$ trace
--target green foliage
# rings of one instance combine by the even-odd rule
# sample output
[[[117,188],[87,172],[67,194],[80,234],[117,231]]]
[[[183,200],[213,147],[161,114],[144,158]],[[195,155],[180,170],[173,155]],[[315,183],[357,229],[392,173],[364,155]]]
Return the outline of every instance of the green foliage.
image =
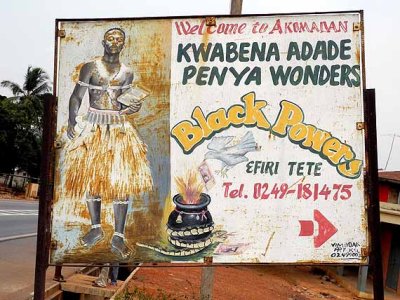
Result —
[[[22,89],[18,84],[8,81],[2,81],[1,86],[9,88],[15,97],[8,98],[0,95],[0,172],[11,173],[17,167],[27,171],[30,176],[39,177],[41,149],[42,129],[42,123],[44,108],[43,96],[51,90],[47,75],[42,69],[29,67],[25,76],[25,81]]]
[[[51,91],[51,88],[49,84],[49,78],[47,74],[43,69],[36,67],[29,66],[25,75],[25,80],[22,88],[16,83],[7,80],[1,81],[1,86],[10,89],[14,96],[23,96],[27,97],[32,96],[38,96],[42,95]]]

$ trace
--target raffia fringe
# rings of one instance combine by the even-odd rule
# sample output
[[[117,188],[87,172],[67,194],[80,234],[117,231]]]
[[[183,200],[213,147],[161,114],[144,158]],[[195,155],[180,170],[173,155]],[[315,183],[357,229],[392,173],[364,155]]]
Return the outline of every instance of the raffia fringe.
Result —
[[[137,132],[129,123],[124,123],[125,132],[121,131],[121,125],[103,125],[96,125],[94,132],[87,130],[80,135],[80,137],[74,140],[67,146],[64,165],[65,167],[65,194],[67,198],[81,199],[83,195],[89,194],[102,200],[107,202],[119,199],[126,199],[132,195],[140,195],[141,193],[151,191],[153,184],[149,163],[146,157],[147,147],[140,139]]]

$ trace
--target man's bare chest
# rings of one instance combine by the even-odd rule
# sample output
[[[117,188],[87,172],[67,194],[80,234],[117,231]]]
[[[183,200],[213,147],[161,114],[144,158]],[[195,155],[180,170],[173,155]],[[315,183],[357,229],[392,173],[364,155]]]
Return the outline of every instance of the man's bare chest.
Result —
[[[111,67],[105,68],[98,64],[96,64],[92,70],[90,80],[90,84],[103,87],[105,88],[110,87],[115,87],[124,85],[127,79],[127,73],[121,70],[121,66]]]

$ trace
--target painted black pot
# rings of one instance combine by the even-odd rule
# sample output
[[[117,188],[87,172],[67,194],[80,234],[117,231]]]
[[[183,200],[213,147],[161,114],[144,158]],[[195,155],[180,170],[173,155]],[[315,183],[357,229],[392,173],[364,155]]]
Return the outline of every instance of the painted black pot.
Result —
[[[207,239],[212,232],[213,224],[212,216],[208,210],[208,206],[211,200],[210,195],[201,192],[200,196],[200,200],[198,204],[185,204],[181,195],[179,193],[173,197],[173,201],[176,206],[175,210],[170,213],[167,225],[168,228],[175,233],[179,232],[179,240],[190,242],[191,241],[195,242]],[[189,234],[187,233],[192,230],[197,234]],[[198,233],[203,232],[205,233]]]

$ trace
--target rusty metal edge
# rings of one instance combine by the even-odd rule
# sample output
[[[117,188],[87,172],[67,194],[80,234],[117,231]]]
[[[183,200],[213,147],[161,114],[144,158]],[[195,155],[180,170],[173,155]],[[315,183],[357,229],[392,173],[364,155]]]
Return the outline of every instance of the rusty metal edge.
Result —
[[[56,18],[55,23],[54,42],[54,62],[53,66],[54,70],[53,71],[53,94],[56,98],[57,97],[57,93],[58,75],[58,56],[59,58],[58,51],[58,40],[59,42],[58,32],[59,23],[60,23]]]
[[[370,247],[371,251],[370,263],[373,270],[373,283],[374,299],[384,299],[382,262],[380,231],[380,213],[379,206],[378,183],[378,171],[377,148],[376,118],[375,97],[375,89],[364,89],[364,118],[366,123],[365,138],[365,148],[367,165],[366,166],[366,186],[368,203],[367,208],[368,220],[368,224],[370,235]]]
[[[348,10],[346,11],[337,11],[315,12],[308,12],[286,13],[282,13],[260,14],[250,14],[232,15],[228,14],[204,15],[198,15],[176,16],[167,16],[145,17],[131,17],[109,18],[57,18],[55,22],[63,22],[78,21],[117,21],[140,20],[149,20],[172,19],[181,19],[194,18],[217,17],[231,18],[244,17],[260,17],[284,16],[288,16],[317,15],[350,14],[356,14],[354,13],[362,14],[362,10]]]
[[[361,65],[360,67],[362,80],[361,93],[363,110],[363,126],[362,130],[364,130],[364,138],[365,160],[365,170],[368,170],[369,160],[367,156],[367,136],[366,129],[367,125],[366,114],[366,98],[365,94],[366,86],[366,82],[365,59],[365,49],[364,26],[364,11],[360,10],[361,35]],[[364,186],[364,204],[366,208],[366,211],[364,211],[364,216],[367,218],[365,231],[367,236],[366,238],[368,253],[372,245],[370,245],[370,231],[369,233],[370,228],[369,224],[368,207],[369,199],[368,195],[368,191],[367,172],[365,172],[363,180]],[[365,264],[369,264],[368,259]]]
[[[162,262],[164,263],[148,262],[124,263],[123,267],[136,267],[140,264],[142,268],[151,267],[215,267],[238,266],[264,266],[268,265],[275,266],[336,266],[340,265],[349,266],[355,266],[368,265],[368,263],[350,262],[352,263],[339,262],[335,262],[327,263],[307,261],[302,262],[284,263],[286,262],[278,263],[250,263],[246,262],[240,263],[207,263],[201,262],[197,263],[183,262],[171,261],[173,262]],[[86,267],[89,265],[92,267],[102,267],[105,265],[101,263],[95,264],[88,264],[62,263],[62,267]],[[121,264],[112,264],[112,263],[108,266],[113,267],[121,267]],[[56,266],[56,264],[49,264],[49,266]]]
[[[197,18],[216,17],[236,18],[239,17],[259,17],[288,16],[319,15],[350,14],[360,14],[360,18],[362,23],[361,38],[362,67],[361,67],[363,82],[363,89],[365,89],[365,62],[364,39],[364,14],[363,10],[348,10],[344,11],[309,12],[287,13],[255,14],[227,15],[205,15],[175,16],[145,17],[140,17],[134,18],[130,17],[112,18],[55,18],[55,36],[54,71],[53,94],[56,98],[57,93],[58,71],[58,24],[65,22],[79,22],[102,21],[157,20]],[[303,262],[283,263],[208,263],[209,266],[244,266],[267,265],[283,265],[294,266],[298,265],[311,266],[319,265],[324,266],[340,265],[353,266],[367,265],[369,263],[363,262],[354,262],[349,263],[339,262],[327,262],[301,261]],[[173,262],[166,263],[148,262],[153,267],[197,267],[204,266],[206,263],[190,263],[190,265],[186,265],[185,263]],[[94,267],[102,267],[102,264],[95,264],[89,263],[85,264],[81,263],[61,263],[65,267],[87,267],[89,264]],[[134,262],[130,264],[126,264],[127,267],[133,267],[146,262]],[[55,266],[59,264],[48,263],[48,266]],[[145,268],[150,266],[141,266]],[[118,265],[109,265],[112,266],[120,266]],[[365,106],[365,98],[364,100],[364,108]]]
[[[366,84],[365,59],[365,31],[364,16],[364,12],[362,9],[360,12],[361,31],[361,68],[363,84],[363,90],[367,89],[366,88]]]
[[[54,51],[53,74],[53,99],[54,103],[52,111],[53,122],[51,126],[53,134],[50,141],[51,145],[51,153],[50,153],[52,160],[51,173],[52,171],[52,180],[54,183],[55,174],[54,170],[55,166],[55,147],[54,143],[56,135],[57,117],[58,100],[57,95],[58,89],[57,91],[58,85],[58,69],[59,65],[58,61],[59,57],[59,40],[60,38],[58,34],[59,28],[59,22],[55,19],[54,44]],[[51,247],[52,227],[53,212],[52,207],[53,209],[54,184],[52,190],[52,196],[50,200],[50,210],[48,218],[49,225],[48,250],[49,255],[48,258],[48,264],[50,267],[50,258],[51,260],[50,252],[52,251]],[[81,267],[89,266],[87,264]]]

